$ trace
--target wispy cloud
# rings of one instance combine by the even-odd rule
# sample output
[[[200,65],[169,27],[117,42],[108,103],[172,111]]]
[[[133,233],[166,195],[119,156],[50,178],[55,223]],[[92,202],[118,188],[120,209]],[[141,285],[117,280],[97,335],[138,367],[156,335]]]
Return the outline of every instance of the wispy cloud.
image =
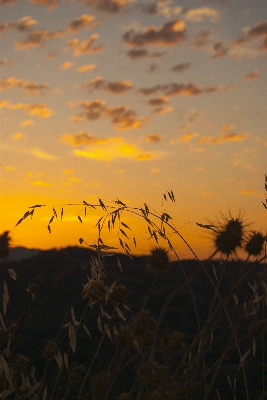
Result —
[[[114,94],[121,94],[127,91],[132,88],[132,82],[128,80],[122,81],[108,82],[110,81],[105,80],[101,77],[98,76],[90,81],[88,84],[82,86],[90,92],[93,92],[94,90],[101,89],[105,90]]]
[[[19,40],[15,42],[15,48],[18,50],[22,50],[33,47],[40,47],[50,40],[57,38],[62,38],[64,35],[64,30],[59,30],[55,32],[51,32],[47,30],[33,30],[25,40]]]
[[[186,133],[180,136],[176,139],[170,141],[171,145],[172,143],[183,142],[190,142],[193,138],[197,136],[199,134],[196,132],[189,132],[187,133]]]
[[[260,72],[257,70],[251,72],[245,76],[245,80],[249,82],[250,81],[254,79],[258,76]]]
[[[144,58],[149,58],[147,59],[154,58],[158,58],[162,57],[167,53],[163,52],[151,52],[147,49],[141,48],[137,48],[139,49],[132,49],[128,51],[126,53],[130,60],[136,60]]]
[[[86,4],[84,5],[92,7],[99,11],[102,11],[108,13],[118,13],[129,4],[132,0],[81,0]]]
[[[184,71],[189,68],[190,68],[191,64],[192,63],[182,63],[174,65],[171,69],[172,72],[176,72],[180,73]]]
[[[219,144],[227,142],[238,142],[243,141],[250,135],[247,133],[227,133],[223,134],[223,133],[216,136],[204,136],[198,139],[198,143],[217,144]]]
[[[185,18],[188,20],[196,22],[201,22],[205,19],[207,19],[211,21],[212,22],[216,22],[219,18],[219,12],[215,8],[207,7],[199,7],[201,8],[188,9],[190,10],[184,12]]]
[[[85,118],[89,120],[97,120],[103,116],[107,116],[111,118],[111,122],[116,128],[120,130],[133,129],[133,128],[137,129],[142,127],[144,123],[148,118],[146,117],[137,118],[136,112],[132,110],[127,106],[123,106],[111,107],[107,105],[104,100],[100,100],[95,100],[82,102],[78,104],[83,110],[78,116],[78,120],[82,120]]]
[[[95,43],[99,36],[97,33],[91,35],[89,39],[81,40],[77,38],[71,39],[73,40],[68,41],[68,46],[72,49],[75,56],[79,56],[85,54],[94,54],[103,50],[103,46],[101,45],[95,46]]]
[[[61,69],[65,70],[69,69],[73,66],[73,62],[67,61],[65,62],[64,62],[59,65]]]
[[[57,159],[57,157],[42,151],[39,149],[31,149],[33,150],[29,150],[29,153],[35,157],[37,158],[49,160],[53,160]]]
[[[77,70],[80,74],[81,73],[89,71],[93,71],[97,69],[97,65],[95,64],[85,64],[87,65],[83,65],[77,68]]]
[[[25,32],[29,31],[32,27],[33,26],[38,24],[37,20],[33,19],[29,16],[25,16],[17,21],[3,22],[5,23],[0,24],[0,33],[2,33],[10,29],[15,29],[19,31],[20,32]]]
[[[71,135],[68,134],[62,135],[61,140],[66,142],[75,147],[83,146],[83,149],[74,149],[73,154],[78,157],[82,157],[101,160],[102,161],[111,161],[118,158],[126,158],[133,159],[139,161],[145,160],[156,159],[162,157],[163,153],[144,150],[139,148],[135,145],[127,142],[123,138],[119,137],[103,138],[97,138],[90,134],[83,132],[78,132],[77,134]]]
[[[9,78],[0,79],[0,90],[7,90],[13,87],[17,87],[17,88],[21,89],[28,95],[42,94],[50,89],[48,84],[39,84],[35,82],[32,82],[28,80],[24,80],[13,77],[7,77]]]
[[[146,141],[148,142],[157,143],[161,141],[162,139],[161,135],[157,134],[149,134],[148,136],[147,134]]]
[[[149,95],[153,94],[157,92],[162,92],[167,96],[179,96],[177,95],[195,96],[204,93],[210,93],[218,91],[224,89],[222,85],[205,88],[203,88],[198,85],[191,83],[180,83],[182,84],[175,83],[171,83],[169,84],[161,85],[159,84],[152,87],[138,89],[138,93],[145,95]]]
[[[137,47],[142,46],[152,45],[169,46],[180,43],[185,40],[185,22],[179,19],[167,23],[158,28],[152,26],[145,28],[141,31],[137,31],[133,28],[125,32],[123,36],[123,39],[128,45]]]
[[[3,108],[15,110],[20,110],[20,109],[24,110],[30,115],[36,115],[40,118],[46,118],[51,116],[52,112],[49,108],[47,108],[45,104],[32,104],[18,103],[14,104],[7,100],[3,100],[5,101],[0,102],[0,108]]]
[[[84,28],[88,29],[92,29],[96,27],[99,23],[99,22],[94,16],[86,14],[84,14],[79,17],[75,18],[68,26],[68,29],[73,33],[75,33]]]

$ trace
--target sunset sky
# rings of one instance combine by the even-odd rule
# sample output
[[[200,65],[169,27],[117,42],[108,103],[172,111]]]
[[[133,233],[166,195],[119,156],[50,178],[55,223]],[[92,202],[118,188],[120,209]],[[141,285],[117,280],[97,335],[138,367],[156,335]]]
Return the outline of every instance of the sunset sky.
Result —
[[[64,204],[86,202],[99,205],[99,198],[108,206],[114,206],[116,198],[130,207],[139,207],[146,203],[160,213],[164,211],[170,214],[176,227],[202,259],[212,252],[212,234],[195,223],[215,224],[230,211],[235,218],[241,212],[250,228],[266,232],[267,214],[261,202],[265,200],[264,181],[267,165],[267,0],[160,0],[0,0],[0,24],[1,46],[0,62],[1,168],[1,220],[0,233],[9,229],[13,245],[45,249],[79,244],[80,237],[92,244],[97,236],[95,225],[101,214],[101,207],[88,211],[85,219],[83,206],[65,206],[63,221],[53,221],[50,236],[46,226],[53,214],[53,205],[58,212]],[[146,253],[153,244],[145,224],[128,213],[122,220],[133,229],[126,232],[136,237],[137,247],[132,249],[136,254]],[[31,205],[44,204],[48,206],[36,209],[33,219],[28,218],[14,229],[15,225]],[[179,258],[192,257],[180,239],[172,236]],[[119,248],[117,231],[105,234],[105,243]],[[175,193],[176,204],[161,199],[167,191]]]

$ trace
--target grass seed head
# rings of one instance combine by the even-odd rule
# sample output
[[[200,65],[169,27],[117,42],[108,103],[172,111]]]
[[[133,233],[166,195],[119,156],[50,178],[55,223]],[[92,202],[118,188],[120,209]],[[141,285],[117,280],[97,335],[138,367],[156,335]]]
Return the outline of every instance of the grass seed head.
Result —
[[[243,239],[244,231],[244,225],[241,216],[234,218],[230,215],[229,219],[225,216],[225,222],[220,226],[219,226],[218,230],[215,235],[215,246],[217,251],[224,255],[228,256],[234,252],[235,252],[238,247],[241,247]]]
[[[165,271],[168,269],[170,262],[167,250],[161,247],[155,247],[151,250],[149,258],[148,259],[148,268],[151,272],[156,273]]]
[[[107,286],[105,286],[103,281],[99,279],[90,279],[83,289],[83,298],[86,299],[84,298],[90,299],[91,304],[101,301],[106,301],[109,293],[109,290]]]
[[[264,246],[264,242],[266,241],[266,237],[264,237],[262,233],[254,231],[250,233],[250,235],[248,240],[245,245],[245,250],[248,254],[250,256],[258,256],[262,253]]]

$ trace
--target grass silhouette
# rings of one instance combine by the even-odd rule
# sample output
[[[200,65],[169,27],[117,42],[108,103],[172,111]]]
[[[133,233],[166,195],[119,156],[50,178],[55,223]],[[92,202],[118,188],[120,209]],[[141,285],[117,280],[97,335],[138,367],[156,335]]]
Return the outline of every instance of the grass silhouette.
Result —
[[[88,244],[83,238],[79,239],[80,244],[85,244],[92,252],[87,266],[82,265],[84,276],[83,288],[62,319],[57,335],[48,341],[40,357],[44,359],[43,367],[41,372],[27,356],[19,353],[17,345],[27,316],[31,308],[40,299],[37,295],[42,284],[42,277],[38,275],[27,288],[27,300],[17,321],[7,322],[10,302],[9,289],[10,281],[20,279],[8,263],[10,239],[9,233],[5,232],[0,237],[2,301],[2,311],[0,315],[0,399],[27,399],[50,400],[60,399],[93,400],[130,400],[251,399],[263,399],[267,397],[266,384],[266,317],[267,295],[266,268],[266,237],[261,232],[251,231],[245,225],[241,215],[234,217],[230,214],[216,225],[197,225],[212,232],[215,250],[207,260],[201,261],[186,240],[175,227],[171,216],[167,212],[158,213],[145,203],[142,207],[129,207],[118,199],[107,205],[100,198],[98,204],[81,203],[85,216],[77,215],[81,224],[91,209],[102,209],[103,215],[96,224],[97,238],[94,244]],[[126,214],[134,215],[142,220],[154,245],[146,261],[147,272],[153,279],[137,311],[128,300],[128,287],[116,280],[110,282],[106,268],[107,258],[116,257],[118,270],[124,268],[122,258],[114,252],[115,248],[105,244],[102,235],[103,231],[117,232],[120,249],[134,262],[131,249],[137,242],[131,227],[123,221]],[[172,235],[179,236],[191,252],[195,267],[189,271],[184,262],[180,260],[171,240]],[[170,292],[164,293],[164,283],[173,268],[169,253],[175,254],[177,260],[175,266],[183,277]],[[202,310],[203,305],[196,289],[203,276],[207,284],[204,289],[211,293],[207,309]],[[171,320],[172,310],[183,305],[187,329],[181,323],[176,327]],[[67,206],[54,207],[47,228],[51,234],[54,221],[64,219],[64,210]],[[28,217],[32,218],[37,209],[46,205],[33,205],[15,225],[19,225]],[[238,268],[233,269],[232,262],[237,249],[243,249],[245,260],[239,260]],[[155,314],[152,299],[161,284],[163,294]],[[163,201],[175,202],[174,193],[170,191],[163,194]],[[86,343],[92,341],[87,357],[80,357]],[[93,333],[87,323],[91,318],[98,330]],[[215,255],[220,255],[219,263],[212,260]],[[258,378],[250,378],[253,370]],[[267,198],[263,206],[267,209]],[[265,187],[267,193],[267,175]]]

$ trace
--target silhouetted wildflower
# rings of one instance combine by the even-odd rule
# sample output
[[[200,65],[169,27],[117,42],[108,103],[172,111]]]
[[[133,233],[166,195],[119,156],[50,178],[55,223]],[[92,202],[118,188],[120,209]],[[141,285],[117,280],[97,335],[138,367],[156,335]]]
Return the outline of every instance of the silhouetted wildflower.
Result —
[[[229,219],[225,217],[225,223],[218,227],[218,229],[215,235],[215,243],[216,251],[226,255],[227,256],[236,251],[236,249],[242,245],[244,230],[244,225],[241,217],[234,218],[230,215]]]
[[[265,238],[262,233],[254,231],[252,231],[249,238],[245,245],[245,250],[248,254],[250,256],[258,256],[262,253],[264,246],[264,241],[266,240],[266,236]]]
[[[150,255],[148,258],[148,269],[152,272],[156,273],[164,271],[168,269],[170,261],[169,258],[167,250],[161,247],[156,247],[151,250]]]

